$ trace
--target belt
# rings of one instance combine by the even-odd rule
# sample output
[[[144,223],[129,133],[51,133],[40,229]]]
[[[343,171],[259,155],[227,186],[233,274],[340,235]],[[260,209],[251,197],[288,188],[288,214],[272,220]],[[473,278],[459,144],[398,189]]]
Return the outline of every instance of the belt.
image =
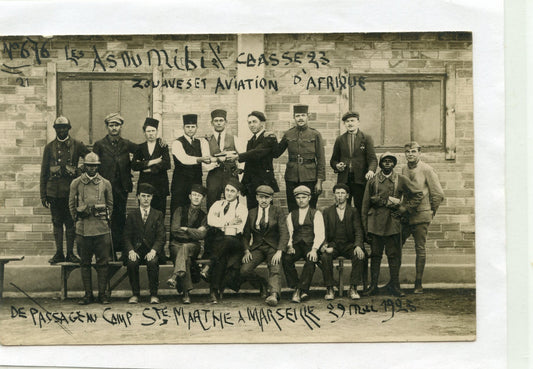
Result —
[[[304,159],[303,157],[299,156],[295,157],[289,157],[289,162],[296,162],[299,164],[303,164],[314,163],[316,162],[315,159]]]

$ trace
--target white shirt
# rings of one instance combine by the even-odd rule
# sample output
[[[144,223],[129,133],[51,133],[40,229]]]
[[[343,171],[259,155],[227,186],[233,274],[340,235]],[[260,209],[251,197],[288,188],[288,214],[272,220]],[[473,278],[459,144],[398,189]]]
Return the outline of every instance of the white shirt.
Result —
[[[239,224],[231,226],[237,228],[237,233],[242,233],[248,216],[248,211],[245,200],[243,202],[241,197],[239,201],[235,200],[231,202],[228,211],[224,215],[224,208],[229,202],[225,200],[219,200],[214,203],[209,210],[207,222],[209,226],[216,227],[223,231],[225,226],[228,226],[237,216],[243,221]]]
[[[151,142],[147,141],[148,153],[149,151],[150,157],[153,153],[155,148],[156,142],[156,141]]]
[[[182,164],[187,165],[193,165],[197,164],[198,157],[188,155],[185,151],[182,144],[179,140],[175,140],[172,145],[172,153]],[[200,139],[201,153],[202,156],[209,156],[209,150],[207,141],[203,139]],[[192,140],[188,135],[183,135],[188,142],[192,145]]]
[[[325,240],[325,229],[323,217],[320,211],[317,209],[314,219],[313,223],[314,229],[314,239],[312,249],[317,251]],[[289,240],[288,245],[292,247],[292,238],[294,230],[291,213],[287,217],[287,225],[289,233]],[[304,208],[306,209],[299,208],[298,211],[299,214],[298,221],[301,226],[304,222],[305,218],[310,207]]]
[[[337,206],[336,207],[336,211],[341,222],[342,221],[343,221],[345,213],[346,208],[346,204],[344,208],[342,208],[342,209]]]
[[[141,217],[145,222],[148,217],[150,213],[150,206],[146,207],[147,208],[140,207]],[[146,212],[146,216],[145,214]]]
[[[269,206],[265,208],[264,209],[259,206],[258,207],[258,216],[256,222],[256,229],[259,229],[260,227],[260,221],[264,211],[265,213],[265,221],[268,225],[269,221],[269,210],[270,206]]]

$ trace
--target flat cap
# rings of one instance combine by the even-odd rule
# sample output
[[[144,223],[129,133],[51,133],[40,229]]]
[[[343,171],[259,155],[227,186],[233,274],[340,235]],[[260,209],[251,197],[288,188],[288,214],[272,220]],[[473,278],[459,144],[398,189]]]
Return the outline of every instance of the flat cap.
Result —
[[[89,165],[97,165],[101,164],[99,157],[96,153],[92,152],[91,152],[87,154],[84,159],[84,164]]]
[[[259,185],[256,190],[256,194],[261,195],[273,196],[274,192],[274,191],[271,186],[265,185]]]
[[[308,113],[308,105],[294,105],[293,108],[293,113],[296,114]]]
[[[226,119],[227,115],[227,112],[225,110],[221,109],[216,109],[211,112],[211,118],[214,119],[218,117],[222,117],[222,118]]]
[[[263,112],[257,111],[253,111],[248,115],[251,116],[255,116],[259,121],[264,122],[266,121],[266,117]]]
[[[413,141],[410,142],[404,145],[404,148],[407,149],[413,149],[415,148],[420,149],[421,147],[417,142]]]
[[[191,187],[191,193],[194,192],[198,193],[204,196],[206,196],[207,192],[207,189],[203,186],[199,184],[193,184]]]
[[[143,129],[146,129],[146,127],[151,126],[157,129],[158,129],[159,121],[159,120],[148,117],[147,117],[143,125]]]
[[[108,124],[113,122],[118,123],[122,125],[124,124],[124,120],[122,116],[117,112],[107,115],[104,119],[105,123]]]
[[[350,118],[354,117],[358,119],[359,119],[359,113],[357,112],[350,111],[346,113],[345,113],[342,118],[342,121],[345,121]]]
[[[69,119],[63,116],[58,116],[55,120],[53,126],[55,127],[59,125],[66,125],[70,127],[71,127],[71,125]]]
[[[192,124],[197,125],[197,114],[186,114],[184,115],[183,116],[183,125],[190,125]]]
[[[349,188],[346,184],[342,183],[336,183],[333,188],[333,192],[334,192],[338,189],[342,189],[346,191],[349,195],[350,191]]]
[[[229,185],[235,188],[240,192],[242,192],[243,188],[242,184],[237,178],[231,177],[226,181],[225,186]]]
[[[152,195],[155,193],[155,189],[151,184],[147,183],[140,183],[138,186],[137,190],[137,194],[139,194],[143,193]]]
[[[380,169],[382,166],[382,161],[386,158],[390,158],[394,162],[394,166],[398,165],[397,164],[397,158],[390,152],[386,152],[382,154],[381,154],[379,159],[379,163]]]
[[[302,194],[304,195],[311,196],[311,191],[307,186],[301,185],[297,187],[293,190],[294,197]]]

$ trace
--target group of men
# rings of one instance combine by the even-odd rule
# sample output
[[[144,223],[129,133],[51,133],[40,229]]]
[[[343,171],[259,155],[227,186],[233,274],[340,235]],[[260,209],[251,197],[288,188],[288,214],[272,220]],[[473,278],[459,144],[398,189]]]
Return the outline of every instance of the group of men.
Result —
[[[290,300],[297,303],[308,298],[311,282],[317,265],[322,269],[327,300],[334,299],[333,259],[342,256],[352,261],[349,298],[359,299],[358,286],[371,258],[370,287],[363,286],[363,295],[378,294],[378,281],[383,250],[387,255],[390,272],[389,292],[397,296],[403,296],[399,281],[402,245],[410,234],[414,235],[416,254],[416,272],[415,293],[422,293],[422,278],[425,262],[425,243],[429,224],[444,197],[437,175],[429,165],[420,161],[420,146],[414,141],[404,146],[407,163],[400,174],[393,171],[398,159],[389,152],[382,154],[378,163],[372,137],[359,129],[359,113],[349,111],[342,118],[347,131],[335,140],[330,165],[339,177],[333,189],[335,204],[321,211],[315,208],[325,180],[324,142],[320,132],[308,126],[309,114],[307,105],[294,105],[295,126],[284,133],[279,143],[274,134],[266,131],[266,117],[262,112],[252,111],[247,118],[249,129],[253,135],[244,149],[236,137],[227,132],[227,112],[220,109],[211,112],[212,135],[197,138],[198,116],[190,113],[183,116],[183,135],[171,143],[174,168],[170,190],[167,172],[171,168],[169,148],[158,136],[158,121],[148,117],[143,126],[146,142],[138,145],[121,137],[120,133],[124,120],[117,112],[104,118],[109,135],[95,143],[91,154],[83,144],[69,136],[70,123],[66,117],[58,117],[53,125],[58,137],[45,147],[41,177],[41,197],[44,205],[51,208],[57,250],[50,263],[79,261],[73,252],[74,234],[77,235],[85,295],[79,304],[88,304],[94,300],[91,283],[91,261],[95,254],[98,274],[98,301],[110,303],[106,287],[108,261],[119,250],[128,269],[132,293],[129,303],[138,303],[140,297],[139,264],[147,263],[151,303],[158,304],[159,264],[166,259],[164,249],[166,238],[164,223],[167,197],[170,193],[170,254],[174,267],[166,284],[183,294],[183,303],[190,303],[193,284],[203,278],[210,283],[210,302],[216,303],[222,298],[226,287],[237,291],[245,281],[258,289],[268,305],[275,306],[280,300],[282,272],[293,293]],[[273,159],[281,156],[288,149],[285,176],[288,216],[280,207],[273,204],[273,195],[280,190],[274,175]],[[132,187],[132,169],[140,172],[137,190],[138,205],[126,218],[126,202]],[[263,261],[268,265],[268,281],[255,271]],[[67,257],[63,256],[63,223],[66,229]],[[299,277],[294,263],[302,258],[305,262]],[[84,157],[85,171],[80,175],[78,165],[79,157]],[[206,262],[201,269],[195,261],[201,252]],[[205,188],[202,179],[204,170],[207,174]],[[201,208],[205,197],[207,213]],[[370,254],[365,248],[365,242],[370,244]]]

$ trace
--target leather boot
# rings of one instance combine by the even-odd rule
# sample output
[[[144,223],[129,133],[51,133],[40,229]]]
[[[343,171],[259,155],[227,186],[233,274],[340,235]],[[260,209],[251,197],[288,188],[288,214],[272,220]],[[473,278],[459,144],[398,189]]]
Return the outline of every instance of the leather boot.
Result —
[[[85,292],[85,294],[83,298],[78,302],[80,305],[86,305],[92,303],[94,300],[94,296],[92,290],[92,274],[91,267],[87,267],[83,266],[79,269],[81,269],[81,274],[83,285]]]
[[[361,293],[365,296],[370,296],[377,295],[379,291],[378,284],[381,262],[381,258],[372,258],[371,261],[371,280],[370,287],[366,290]]]
[[[422,294],[423,292],[422,283],[422,279],[425,266],[426,259],[426,255],[417,255],[416,258],[416,271],[415,284],[414,293],[417,294]]]
[[[418,294],[423,294],[422,280],[420,279],[416,279],[413,293]]]
[[[108,266],[106,265],[100,265],[102,266],[98,266],[97,270],[98,284],[98,301],[103,304],[108,304],[110,303],[109,298],[107,294],[108,274]]]
[[[296,289],[293,294],[291,300],[291,302],[298,303],[302,302],[301,301],[301,295],[300,297],[301,292],[300,289]]]
[[[78,256],[77,257],[74,253],[75,229],[74,226],[73,228],[68,228],[66,231],[66,236],[67,252],[66,261],[79,264],[81,261]]]
[[[212,288],[210,290],[210,302],[217,305],[218,301],[216,289]]]
[[[63,251],[63,227],[54,225],[53,228],[54,240],[55,238],[56,251],[54,255],[48,262],[53,265],[54,264],[65,261],[65,259]]]
[[[390,290],[391,294],[397,297],[405,297],[405,293],[401,290],[399,280],[399,271],[400,267],[399,258],[390,258],[389,262],[390,280],[391,278],[389,292]]]

